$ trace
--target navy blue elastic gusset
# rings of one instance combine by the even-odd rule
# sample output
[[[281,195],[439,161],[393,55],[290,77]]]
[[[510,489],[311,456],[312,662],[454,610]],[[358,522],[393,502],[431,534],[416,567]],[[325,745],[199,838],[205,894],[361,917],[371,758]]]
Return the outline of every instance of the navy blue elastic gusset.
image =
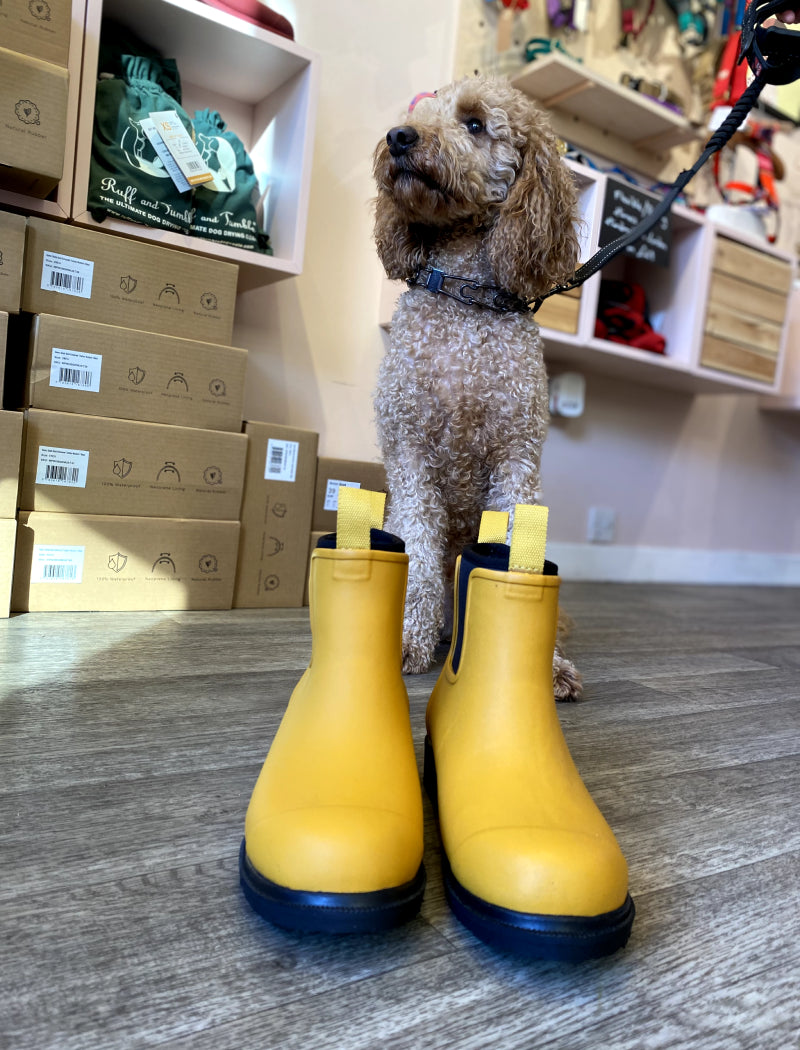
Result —
[[[405,553],[405,542],[400,538],[383,530],[370,529],[370,549],[394,553]],[[316,545],[317,548],[336,549],[336,532],[321,536]]]
[[[462,550],[460,571],[458,581],[458,626],[452,661],[453,672],[458,670],[462,650],[464,622],[469,577],[473,569],[482,568],[506,573],[509,569],[510,546],[499,543],[477,543]],[[558,575],[557,565],[545,559],[542,575]]]

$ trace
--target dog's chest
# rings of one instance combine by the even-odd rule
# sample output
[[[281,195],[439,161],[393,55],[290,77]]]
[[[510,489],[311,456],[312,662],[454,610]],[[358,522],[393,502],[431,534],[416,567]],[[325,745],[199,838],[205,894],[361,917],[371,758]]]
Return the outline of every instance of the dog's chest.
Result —
[[[541,383],[544,373],[538,329],[532,317],[498,313],[449,301],[425,292],[403,295],[393,318],[391,345],[381,369],[383,384],[412,385],[410,389],[419,395],[427,393],[445,406],[485,405],[486,399],[505,394],[524,396]]]

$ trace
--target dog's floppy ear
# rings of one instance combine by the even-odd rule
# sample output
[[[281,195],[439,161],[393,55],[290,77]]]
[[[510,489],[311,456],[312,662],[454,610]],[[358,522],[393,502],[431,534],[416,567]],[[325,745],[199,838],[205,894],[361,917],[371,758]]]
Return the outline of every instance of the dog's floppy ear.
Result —
[[[422,228],[408,223],[390,196],[385,192],[380,192],[375,203],[375,240],[379,257],[389,278],[406,280],[414,276],[419,268],[425,264],[427,252],[424,241]]]
[[[499,286],[523,298],[530,299],[542,294],[571,275],[577,266],[579,251],[576,227],[577,215],[576,193],[568,170],[560,158],[554,134],[535,117],[524,150],[523,165],[489,233],[487,245],[490,263]]]

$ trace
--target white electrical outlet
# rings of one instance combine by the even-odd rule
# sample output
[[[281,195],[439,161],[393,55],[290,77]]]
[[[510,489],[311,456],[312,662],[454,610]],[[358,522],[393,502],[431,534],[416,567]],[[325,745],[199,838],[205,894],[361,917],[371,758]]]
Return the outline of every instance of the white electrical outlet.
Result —
[[[605,543],[613,543],[616,536],[616,523],[617,515],[615,509],[608,507],[594,506],[589,508],[587,524],[587,538],[588,542]]]

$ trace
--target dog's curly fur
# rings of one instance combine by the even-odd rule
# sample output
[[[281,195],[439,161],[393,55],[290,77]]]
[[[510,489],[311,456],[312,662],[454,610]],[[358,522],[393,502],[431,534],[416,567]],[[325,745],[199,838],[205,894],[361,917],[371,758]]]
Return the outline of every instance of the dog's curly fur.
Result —
[[[381,365],[375,399],[378,432],[391,496],[388,528],[404,537],[410,559],[404,630],[404,671],[416,674],[428,670],[449,611],[449,582],[458,550],[476,539],[482,509],[513,510],[515,503],[534,503],[540,499],[540,459],[548,421],[547,381],[537,325],[532,314],[494,312],[413,287],[401,296],[392,321],[390,346]],[[478,76],[458,81],[419,101],[402,129],[409,148],[393,157],[387,136],[375,150],[374,169],[377,189],[375,236],[379,255],[389,278],[410,279],[423,264],[531,299],[570,276],[578,258],[575,191],[546,118],[527,97],[503,80]],[[556,695],[563,698],[580,695],[580,675],[557,648],[553,671]]]

